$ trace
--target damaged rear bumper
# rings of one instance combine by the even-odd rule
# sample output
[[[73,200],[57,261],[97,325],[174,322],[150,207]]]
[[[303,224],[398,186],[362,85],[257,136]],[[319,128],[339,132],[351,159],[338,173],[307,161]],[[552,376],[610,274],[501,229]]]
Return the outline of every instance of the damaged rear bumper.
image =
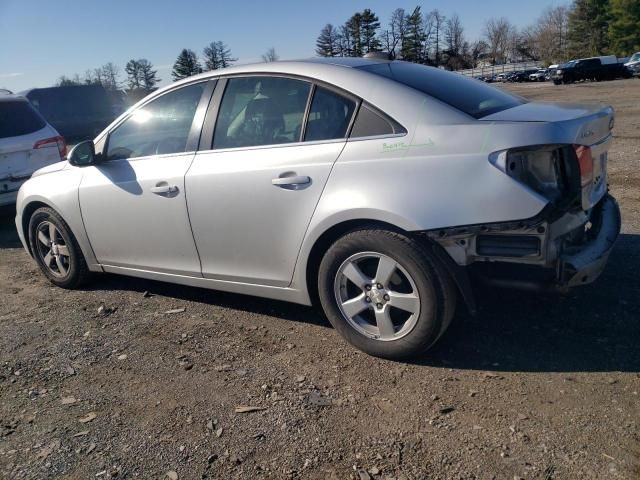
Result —
[[[621,222],[620,210],[616,201],[612,196],[606,195],[589,211],[573,211],[554,215],[550,213],[525,221],[449,229],[424,233],[441,246],[461,270],[465,270],[472,278],[493,286],[543,291],[565,291],[570,288],[593,282],[605,268],[609,255],[620,232]]]
[[[558,284],[568,288],[593,282],[604,269],[610,253],[621,230],[621,218],[619,206],[612,196],[607,195],[592,210],[590,221],[592,225],[586,240],[583,244],[575,246],[569,246],[560,255],[558,267]]]

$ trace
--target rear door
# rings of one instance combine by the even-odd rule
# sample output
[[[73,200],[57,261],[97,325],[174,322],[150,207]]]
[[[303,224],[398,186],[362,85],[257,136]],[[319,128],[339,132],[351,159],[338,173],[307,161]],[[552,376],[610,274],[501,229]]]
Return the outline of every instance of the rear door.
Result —
[[[187,202],[194,236],[201,260],[203,277],[223,280],[285,287],[290,284],[296,260],[305,232],[333,165],[343,149],[357,103],[356,99],[329,89],[317,87],[306,81],[282,77],[248,76],[222,80],[217,87],[202,135],[201,146],[186,177]]]
[[[62,140],[54,129],[47,125],[45,121],[34,109],[27,100],[15,97],[11,99],[0,99],[0,194],[16,192],[24,181],[29,178],[34,171],[38,169],[61,160],[60,150],[63,146]]]

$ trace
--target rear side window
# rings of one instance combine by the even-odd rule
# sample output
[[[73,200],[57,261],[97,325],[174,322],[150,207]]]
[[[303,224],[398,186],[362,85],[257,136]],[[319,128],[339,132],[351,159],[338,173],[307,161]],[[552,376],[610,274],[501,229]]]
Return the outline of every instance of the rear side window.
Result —
[[[30,134],[44,128],[46,124],[44,120],[27,101],[2,101],[0,104],[0,138],[5,138]]]
[[[318,86],[315,90],[309,113],[308,122],[306,128],[304,141],[315,141],[345,138],[355,107],[355,102],[329,90]]]
[[[462,75],[422,65],[405,62],[393,62],[358,67],[364,70],[391,79],[422,92],[447,104],[475,118],[480,118],[523,104],[524,100],[481,82],[469,78]]]
[[[254,76],[229,79],[227,83],[220,107],[215,129],[213,145],[213,149],[259,146],[299,142],[302,132],[303,120],[311,86],[308,82],[280,77],[271,77]]]
[[[365,104],[363,104],[359,110],[351,133],[350,138],[366,137],[397,134],[406,132],[399,124]]]

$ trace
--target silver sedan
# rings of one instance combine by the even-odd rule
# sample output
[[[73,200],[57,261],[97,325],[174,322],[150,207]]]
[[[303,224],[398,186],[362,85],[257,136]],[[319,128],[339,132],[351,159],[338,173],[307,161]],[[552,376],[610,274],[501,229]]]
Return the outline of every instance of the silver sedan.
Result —
[[[396,359],[424,352],[442,335],[453,317],[459,297],[472,313],[476,308],[474,289],[478,283],[543,290],[561,290],[592,282],[603,269],[620,229],[619,208],[607,191],[607,157],[615,115],[609,106],[535,104],[470,78],[420,65],[388,60],[347,58],[246,65],[207,73],[177,82],[148,96],[117,119],[94,140],[77,145],[66,161],[41,169],[19,190],[16,224],[22,243],[52,283],[64,288],[77,288],[95,272],[107,272],[322,306],[333,326],[354,346],[374,355]]]

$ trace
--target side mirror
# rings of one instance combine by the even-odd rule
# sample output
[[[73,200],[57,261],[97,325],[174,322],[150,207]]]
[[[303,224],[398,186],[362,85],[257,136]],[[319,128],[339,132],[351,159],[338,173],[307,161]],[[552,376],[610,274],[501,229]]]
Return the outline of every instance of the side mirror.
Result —
[[[68,162],[72,165],[80,167],[95,165],[97,163],[97,156],[95,152],[93,140],[88,140],[77,144],[71,150],[68,155]]]

